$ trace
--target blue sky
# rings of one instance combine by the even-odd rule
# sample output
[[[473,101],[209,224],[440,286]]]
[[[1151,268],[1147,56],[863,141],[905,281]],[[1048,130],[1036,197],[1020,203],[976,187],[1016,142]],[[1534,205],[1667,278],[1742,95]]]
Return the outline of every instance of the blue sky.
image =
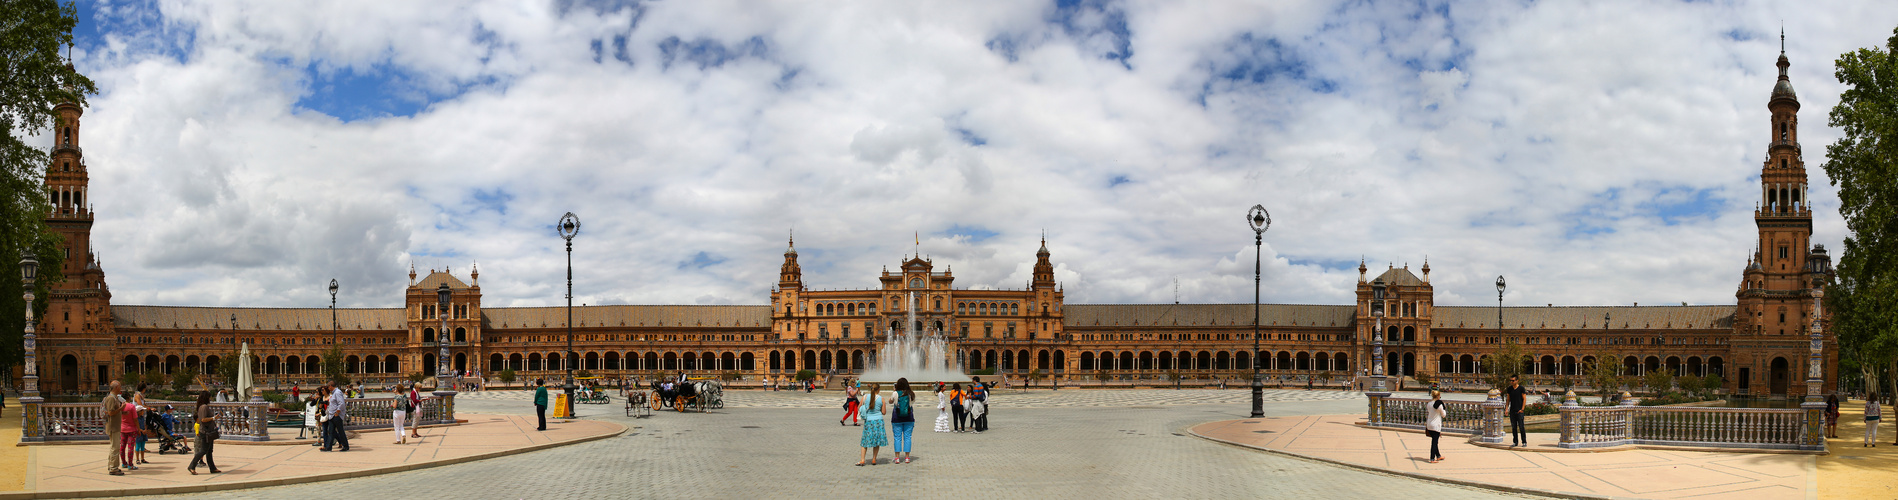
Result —
[[[1509,276],[1514,304],[1728,303],[1753,243],[1751,211],[1768,134],[1766,106],[1784,22],[1815,203],[1815,241],[1833,246],[1845,236],[1821,155],[1838,133],[1823,124],[1841,88],[1829,77],[1832,58],[1891,37],[1898,11],[1876,2],[1548,2],[1145,2],[1141,1],[841,2],[819,11],[799,2],[253,2],[81,1],[76,64],[101,85],[84,119],[99,219],[95,240],[119,303],[315,307],[331,277],[345,282],[345,304],[382,307],[398,303],[409,265],[466,274],[478,262],[488,305],[559,303],[566,259],[551,224],[570,210],[586,223],[575,243],[576,293],[583,303],[762,304],[794,229],[807,282],[815,288],[870,288],[877,272],[919,249],[973,288],[1022,286],[1044,233],[1071,303],[1173,301],[1222,302],[1249,300],[1253,249],[1245,209],[1263,203],[1276,221],[1265,237],[1265,299],[1285,303],[1348,303],[1360,259],[1374,268],[1431,264],[1440,304],[1486,304],[1495,275]]]

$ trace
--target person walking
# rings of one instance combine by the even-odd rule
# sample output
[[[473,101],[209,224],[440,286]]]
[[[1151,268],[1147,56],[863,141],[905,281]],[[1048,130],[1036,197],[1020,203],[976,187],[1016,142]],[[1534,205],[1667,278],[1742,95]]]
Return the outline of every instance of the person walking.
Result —
[[[960,433],[965,431],[966,409],[966,394],[962,389],[960,383],[955,383],[952,387],[950,398],[951,405],[954,421],[954,432]]]
[[[542,431],[546,431],[546,422],[547,392],[544,379],[537,379],[534,400],[538,422],[537,430]]]
[[[121,441],[121,432],[119,426],[111,424],[121,419],[124,410],[125,400],[119,396],[122,391],[121,381],[114,381],[110,382],[107,395],[102,399],[101,408],[104,418],[108,447],[107,474],[112,475],[125,475],[121,468],[121,456],[118,449]]]
[[[879,384],[871,383],[868,396],[865,400],[868,404],[868,408],[863,415],[864,419],[860,442],[860,461],[855,465],[860,466],[866,465],[863,457],[868,456],[868,465],[876,465],[880,448],[889,444],[889,435],[885,428],[883,408],[881,406],[884,402],[879,393],[880,389]]]
[[[911,443],[915,422],[913,407],[915,396],[906,378],[899,378],[895,385],[895,401],[890,408],[889,419],[891,424],[894,444],[893,449],[893,463],[907,464],[910,460]]]
[[[1872,391],[1868,396],[1864,409],[1865,435],[1864,447],[1876,447],[1877,435],[1879,421],[1882,419],[1882,411],[1878,401],[1878,394]]]
[[[339,446],[338,451],[345,452],[350,450],[346,428],[347,406],[347,398],[344,392],[344,387],[340,385],[332,389],[327,410],[329,434],[321,451],[327,452],[332,450],[332,445]]]
[[[1431,390],[1431,401],[1426,404],[1426,434],[1431,440],[1429,463],[1439,463],[1443,458],[1440,452],[1439,443],[1442,433],[1442,421],[1447,414],[1447,407],[1441,399],[1441,393],[1437,390]]]
[[[938,412],[935,422],[934,432],[949,432],[952,430],[951,425],[951,419],[949,411],[948,394],[944,392],[944,385],[938,382],[935,386],[935,393],[938,400],[938,404],[936,408]]]
[[[844,415],[840,420],[840,426],[845,425],[844,421],[851,421],[851,425],[858,425],[857,420],[860,419],[860,403],[859,399],[860,391],[858,384],[847,384],[846,389],[847,398],[844,405],[846,411]]]
[[[394,432],[398,439],[394,444],[406,444],[406,440],[408,436],[405,432],[404,426],[407,415],[412,408],[412,404],[406,394],[403,394],[403,387],[398,385],[392,411],[392,420]]]
[[[1508,412],[1511,428],[1512,447],[1519,446],[1526,446],[1528,441],[1524,427],[1524,412],[1526,393],[1526,389],[1520,385],[1518,377],[1512,375],[1508,380],[1509,386],[1503,392],[1508,405]]]
[[[193,422],[197,429],[194,436],[195,454],[187,469],[190,474],[195,475],[197,466],[201,463],[209,467],[209,473],[222,473],[215,464],[213,449],[214,442],[219,436],[215,411],[210,405],[212,398],[210,392],[201,392],[197,399]]]
[[[1831,438],[1838,438],[1837,431],[1837,421],[1840,415],[1841,405],[1836,394],[1832,394],[1827,396],[1824,415],[1826,424],[1826,437]]]

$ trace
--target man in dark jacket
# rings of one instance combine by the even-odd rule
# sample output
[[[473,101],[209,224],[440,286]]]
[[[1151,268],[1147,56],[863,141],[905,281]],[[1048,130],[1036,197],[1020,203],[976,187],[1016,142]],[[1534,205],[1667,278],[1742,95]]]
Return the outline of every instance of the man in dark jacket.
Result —
[[[1524,413],[1526,390],[1519,383],[1518,377],[1512,376],[1509,380],[1509,387],[1505,389],[1503,393],[1508,404],[1508,415],[1510,420],[1511,430],[1512,446],[1526,446],[1528,442],[1524,428]]]

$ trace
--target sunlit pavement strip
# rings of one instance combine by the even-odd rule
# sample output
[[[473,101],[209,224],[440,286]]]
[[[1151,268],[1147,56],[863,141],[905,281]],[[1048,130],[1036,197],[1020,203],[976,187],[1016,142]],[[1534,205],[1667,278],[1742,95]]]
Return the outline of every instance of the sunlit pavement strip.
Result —
[[[1224,420],[1192,426],[1191,433],[1219,441],[1422,476],[1497,485],[1535,491],[1550,491],[1605,497],[1795,499],[1805,498],[1817,472],[1813,455],[1641,450],[1589,453],[1536,453],[1478,447],[1467,442],[1467,437],[1445,436],[1439,443],[1445,461],[1428,464],[1429,439],[1420,433],[1367,429],[1352,424],[1363,419],[1362,415],[1333,415]],[[1554,434],[1530,434],[1537,446],[1553,446]]]
[[[305,444],[273,445],[240,445],[219,442],[214,451],[222,474],[208,474],[208,467],[201,466],[195,476],[185,471],[191,456],[148,452],[149,463],[122,476],[108,476],[104,463],[107,451],[105,444],[35,446],[37,491],[22,493],[0,493],[0,499],[31,495],[41,498],[114,495],[132,492],[147,493],[201,491],[216,487],[271,486],[290,482],[388,472],[453,463],[478,457],[581,442],[624,433],[627,427],[611,422],[581,420],[550,425],[548,431],[535,431],[533,418],[515,415],[460,414],[467,424],[421,429],[422,439],[411,438],[408,445],[393,444],[395,436],[389,431],[359,433],[349,452],[320,452],[319,448]]]
[[[1862,447],[1864,440],[1863,401],[1853,400],[1843,404],[1837,433],[1839,437],[1827,440],[1831,455],[1818,457],[1818,498],[1839,499],[1887,499],[1898,498],[1898,443],[1898,431],[1894,431],[1893,421],[1888,419],[1881,422],[1879,447]]]

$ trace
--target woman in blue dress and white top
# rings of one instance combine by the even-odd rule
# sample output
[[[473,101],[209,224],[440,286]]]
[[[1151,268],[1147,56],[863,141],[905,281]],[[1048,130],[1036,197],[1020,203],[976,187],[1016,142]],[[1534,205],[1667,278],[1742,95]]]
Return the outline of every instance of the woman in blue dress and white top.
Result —
[[[878,460],[877,456],[881,447],[889,445],[890,439],[884,419],[885,410],[882,406],[886,403],[879,393],[880,388],[879,384],[871,383],[868,395],[863,401],[863,427],[860,445],[862,449],[860,453],[860,461],[855,465],[860,466],[867,465],[863,457],[868,456],[868,465],[875,465]]]

